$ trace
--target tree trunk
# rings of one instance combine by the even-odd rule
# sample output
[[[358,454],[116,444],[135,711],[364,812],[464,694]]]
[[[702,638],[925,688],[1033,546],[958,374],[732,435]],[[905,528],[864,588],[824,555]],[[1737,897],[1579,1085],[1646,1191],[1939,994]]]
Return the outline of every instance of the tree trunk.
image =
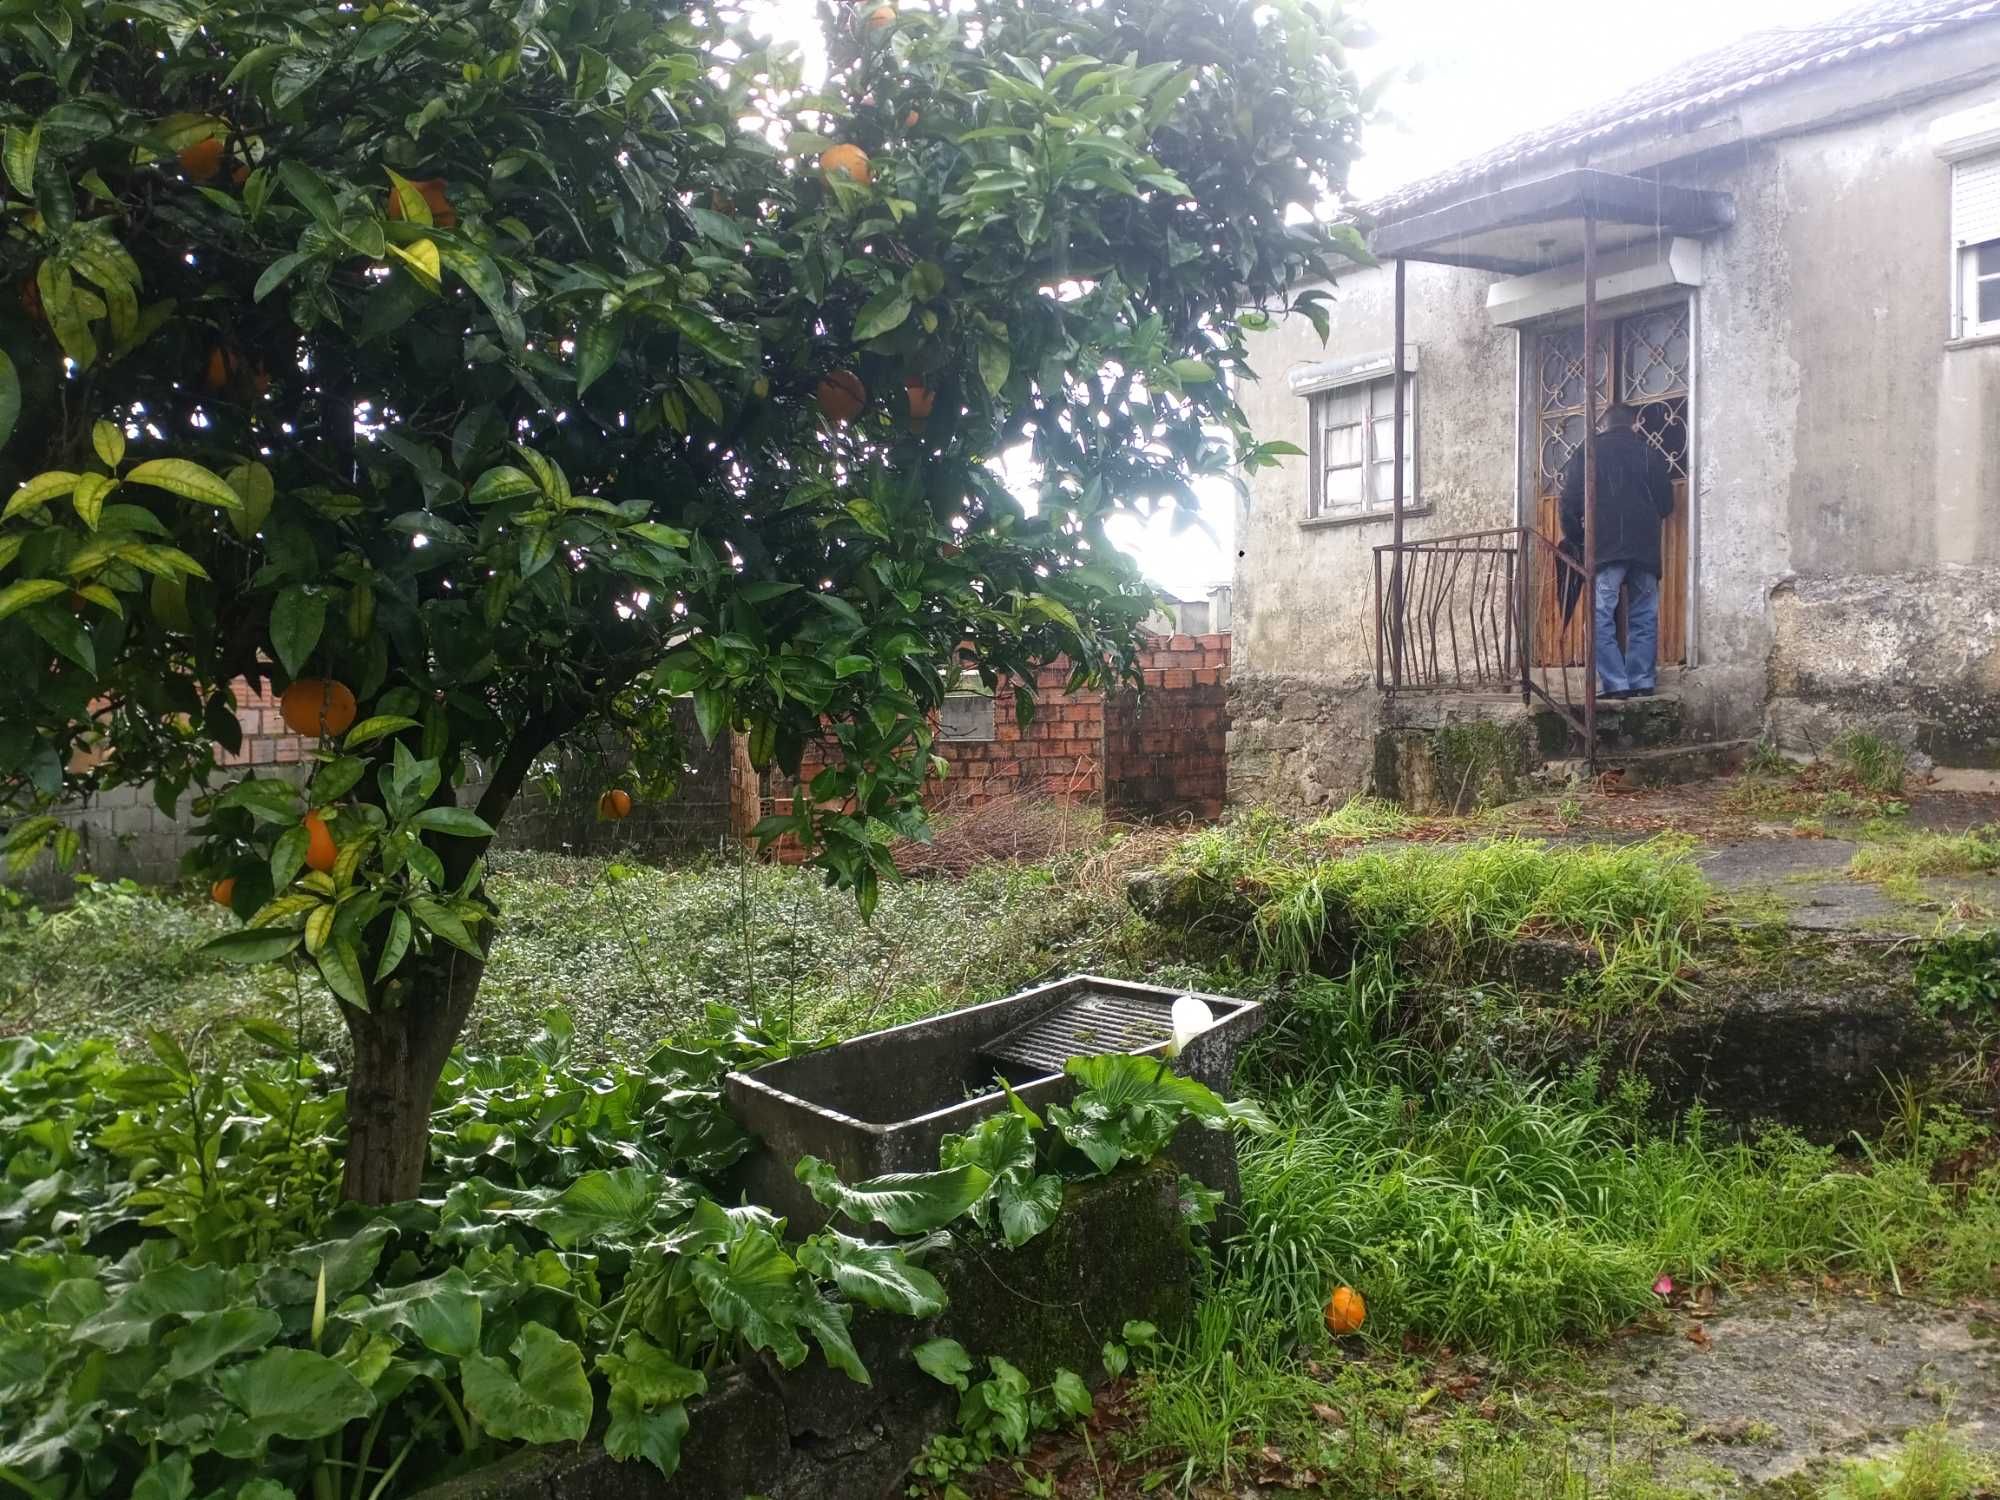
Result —
[[[417,1196],[427,1160],[430,1115],[439,1078],[473,1005],[485,964],[456,949],[448,950],[417,968],[398,1008],[370,1012],[342,1006],[354,1047],[346,1104],[349,1137],[344,1164],[343,1195],[350,1200],[377,1206]]]

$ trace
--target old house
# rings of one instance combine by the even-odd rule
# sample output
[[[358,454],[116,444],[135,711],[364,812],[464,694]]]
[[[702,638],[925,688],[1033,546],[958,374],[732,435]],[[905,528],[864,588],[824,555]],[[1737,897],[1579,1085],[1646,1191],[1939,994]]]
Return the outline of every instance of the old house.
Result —
[[[2000,766],[2000,2],[1877,0],[1812,28],[1756,33],[1633,91],[1400,191],[1361,215],[1379,264],[1328,289],[1329,339],[1296,314],[1262,335],[1244,402],[1261,437],[1290,439],[1308,454],[1259,475],[1239,514],[1232,691],[1231,799],[1315,803],[1407,779],[1411,735],[1461,723],[1493,724],[1520,756],[1675,754],[1769,738],[1803,751],[1856,724],[1890,735],[1945,766]],[[1582,610],[1564,623],[1556,535],[1556,482],[1598,407],[1628,401],[1673,468],[1677,508],[1665,531],[1661,697],[1636,735],[1631,707],[1589,703]],[[1403,460],[1396,464],[1399,346]]]

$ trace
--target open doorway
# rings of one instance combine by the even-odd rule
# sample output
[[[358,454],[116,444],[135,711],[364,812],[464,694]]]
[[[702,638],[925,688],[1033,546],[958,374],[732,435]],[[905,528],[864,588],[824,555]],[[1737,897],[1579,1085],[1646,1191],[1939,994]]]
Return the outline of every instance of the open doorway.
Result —
[[[1639,409],[1642,429],[1667,458],[1674,478],[1676,508],[1663,529],[1659,656],[1660,665],[1686,664],[1688,621],[1690,402],[1692,367],[1691,304],[1684,298],[1667,305],[1600,322],[1591,370],[1600,410],[1615,398]],[[1528,428],[1536,442],[1530,456],[1531,524],[1553,541],[1560,542],[1559,501],[1562,471],[1583,441],[1586,419],[1583,331],[1581,323],[1536,331],[1531,337]],[[1535,666],[1584,666],[1582,609],[1564,621],[1552,573],[1537,591],[1532,620]]]

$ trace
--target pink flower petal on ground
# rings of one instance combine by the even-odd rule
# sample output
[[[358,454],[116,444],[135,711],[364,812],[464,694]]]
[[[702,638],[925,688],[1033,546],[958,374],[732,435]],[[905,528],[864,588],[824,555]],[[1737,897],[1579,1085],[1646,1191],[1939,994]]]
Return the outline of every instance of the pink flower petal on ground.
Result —
[[[1655,1294],[1664,1298],[1672,1295],[1674,1291],[1674,1282],[1670,1275],[1662,1274],[1653,1284],[1652,1289]]]

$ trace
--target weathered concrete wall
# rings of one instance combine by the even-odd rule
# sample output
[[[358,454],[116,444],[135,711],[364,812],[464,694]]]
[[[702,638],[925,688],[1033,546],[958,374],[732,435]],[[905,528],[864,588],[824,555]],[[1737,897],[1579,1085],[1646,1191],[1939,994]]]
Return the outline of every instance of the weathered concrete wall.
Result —
[[[850,1330],[873,1384],[861,1386],[815,1359],[793,1372],[780,1371],[767,1360],[724,1372],[692,1407],[679,1470],[670,1481],[649,1464],[612,1461],[596,1443],[535,1450],[424,1492],[421,1500],[737,1500],[754,1493],[772,1500],[884,1500],[901,1494],[908,1466],[932,1434],[952,1424],[959,1395],[919,1370],[911,1353],[932,1336],[955,1337],[977,1361],[1000,1353],[1040,1385],[1067,1367],[1094,1383],[1101,1377],[1100,1350],[1131,1319],[1148,1320],[1171,1336],[1191,1311],[1194,1268],[1173,1171],[1153,1166],[1067,1189],[1063,1214],[1052,1228],[1014,1253],[966,1244],[932,1264],[951,1301],[940,1318],[923,1323],[862,1311]]]
[[[1392,540],[1388,516],[1328,521],[1307,520],[1308,459],[1296,456],[1258,474],[1238,508],[1236,581],[1232,599],[1234,671],[1335,680],[1374,670],[1373,548]],[[1408,537],[1435,536],[1512,522],[1514,503],[1515,335],[1489,326],[1484,310],[1485,289],[1492,276],[1414,263],[1408,275],[1408,341],[1416,350],[1417,502],[1431,509],[1405,519]],[[1251,353],[1259,381],[1241,391],[1242,405],[1257,437],[1309,447],[1309,400],[1291,391],[1286,374],[1297,365],[1377,354],[1393,346],[1393,277],[1385,270],[1363,270],[1343,278],[1332,290],[1332,334],[1324,347],[1307,319],[1291,315],[1254,340]]]
[[[1768,732],[1786,750],[1816,752],[1848,729],[1865,728],[1945,765],[2000,768],[2000,566],[1947,563],[1937,568],[1892,575],[1807,576],[1785,581],[1772,594],[1774,634],[1769,683]]]
[[[1335,805],[1370,788],[1380,699],[1371,676],[1338,680],[1306,675],[1248,674],[1237,670],[1230,679],[1230,704],[1228,801],[1233,807],[1268,807],[1286,811]]]
[[[1723,103],[1648,140],[1535,165],[1523,178],[1589,164],[1732,193],[1738,220],[1705,243],[1696,307],[1693,668],[1680,683],[1689,734],[1719,739],[1759,733],[1778,681],[1812,683],[1826,703],[1883,689],[1936,704],[1909,736],[1962,763],[2000,760],[2000,743],[1968,707],[1994,686],[1972,669],[2000,649],[2000,628],[1975,610],[1960,622],[1975,632],[1903,677],[1887,666],[1836,689],[1860,642],[1778,622],[1781,609],[1798,607],[1793,577],[1854,580],[1853,603],[1901,590],[1941,596],[1979,581],[1954,565],[2000,563],[2000,343],[1951,343],[1950,171],[1927,139],[1937,118],[1991,97],[2000,73],[2000,27],[1987,27]],[[1488,274],[1411,265],[1409,338],[1418,348],[1420,490],[1450,500],[1409,528],[1416,537],[1516,519],[1514,334],[1493,328],[1483,306]],[[1386,521],[1316,531],[1302,526],[1308,485],[1304,459],[1261,476],[1239,527],[1237,672],[1330,675],[1371,669],[1372,545],[1387,539]],[[1264,383],[1245,401],[1260,437],[1307,443],[1306,403],[1285,388],[1284,370],[1299,361],[1367,355],[1391,342],[1390,277],[1384,271],[1342,281],[1327,350],[1297,319],[1280,326],[1252,350]],[[1932,639],[1929,624],[1907,620],[1884,627],[1915,644]]]

